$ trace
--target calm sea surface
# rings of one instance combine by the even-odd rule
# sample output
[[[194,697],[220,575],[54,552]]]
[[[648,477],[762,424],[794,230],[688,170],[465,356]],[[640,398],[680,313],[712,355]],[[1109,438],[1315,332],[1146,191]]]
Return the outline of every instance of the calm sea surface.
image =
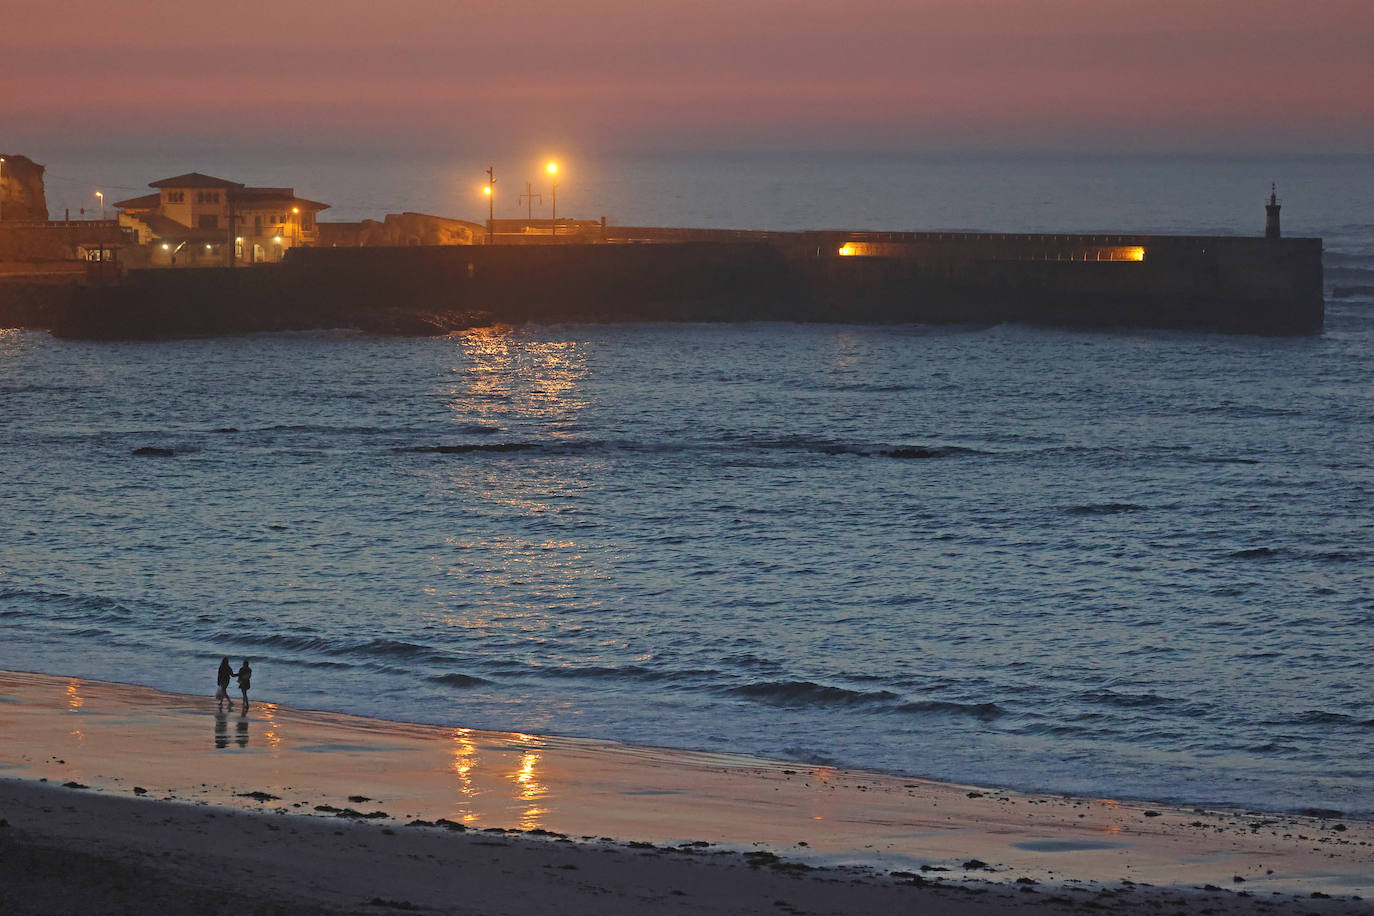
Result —
[[[643,168],[623,200],[671,197],[664,170],[737,208],[722,218],[675,219],[677,204],[626,214],[627,221],[763,226],[830,225],[1256,232],[1271,175],[1289,187],[1286,225],[1327,239],[1328,329],[1320,338],[1276,339],[1169,332],[1074,333],[1024,327],[685,325],[544,326],[413,341],[325,333],[140,344],[59,343],[40,333],[0,331],[0,666],[210,693],[219,655],[252,656],[260,699],[392,718],[743,752],[976,782],[1111,795],[1374,814],[1374,338],[1374,296],[1348,289],[1374,284],[1374,179],[1365,160],[1037,160],[1028,164],[884,162],[882,176],[853,179],[868,211],[845,202],[843,157],[806,159],[761,191],[757,156]],[[268,184],[247,159],[201,168]],[[874,182],[906,175],[890,199]],[[816,181],[815,200],[792,199]]]

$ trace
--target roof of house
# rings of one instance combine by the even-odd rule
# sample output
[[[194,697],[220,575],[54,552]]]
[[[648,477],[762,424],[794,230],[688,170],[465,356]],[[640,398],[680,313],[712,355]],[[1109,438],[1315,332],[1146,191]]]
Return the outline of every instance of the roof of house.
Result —
[[[186,174],[149,183],[149,187],[160,188],[203,188],[244,189],[243,184],[230,181],[196,172]]]
[[[160,204],[161,198],[160,192],[117,202],[113,205],[118,209],[127,210],[149,210],[157,208]]]
[[[189,227],[170,218],[156,213],[146,212],[144,213],[131,214],[132,218],[146,225],[157,238],[164,241],[205,241],[216,242],[223,241],[226,236],[226,229],[201,229]]]
[[[248,187],[240,189],[234,196],[235,203],[250,205],[256,203],[272,203],[291,204],[308,210],[317,211],[330,208],[330,205],[297,197],[293,188],[271,188]]]

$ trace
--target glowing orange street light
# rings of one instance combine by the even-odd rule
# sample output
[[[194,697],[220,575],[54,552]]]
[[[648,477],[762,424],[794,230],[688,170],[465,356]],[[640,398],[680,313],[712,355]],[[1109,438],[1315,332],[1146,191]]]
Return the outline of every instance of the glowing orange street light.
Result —
[[[558,167],[556,163],[550,161],[546,168],[551,177],[552,187],[552,194],[551,201],[552,207],[551,236],[556,236],[556,198]]]
[[[96,191],[95,196],[99,199],[100,205],[100,219],[104,221],[104,196],[102,191]]]

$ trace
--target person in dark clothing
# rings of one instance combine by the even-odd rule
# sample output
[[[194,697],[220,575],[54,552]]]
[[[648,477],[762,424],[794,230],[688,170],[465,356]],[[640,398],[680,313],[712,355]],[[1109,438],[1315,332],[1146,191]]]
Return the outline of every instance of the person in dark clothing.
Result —
[[[236,673],[239,688],[242,694],[244,711],[249,707],[248,694],[251,683],[252,670],[248,659],[245,659],[240,669]]]
[[[217,691],[215,696],[220,706],[230,699],[227,692],[229,687],[230,681],[233,675],[233,671],[227,657],[223,657],[218,669],[217,676]]]

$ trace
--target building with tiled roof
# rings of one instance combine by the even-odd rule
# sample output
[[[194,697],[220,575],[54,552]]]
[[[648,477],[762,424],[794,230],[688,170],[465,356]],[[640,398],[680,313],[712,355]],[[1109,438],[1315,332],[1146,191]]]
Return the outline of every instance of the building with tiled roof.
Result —
[[[121,225],[135,233],[140,244],[148,247],[152,266],[218,266],[279,262],[288,248],[318,244],[317,213],[330,205],[298,197],[292,187],[253,187],[196,172],[186,174],[149,183],[158,192],[115,203]]]

